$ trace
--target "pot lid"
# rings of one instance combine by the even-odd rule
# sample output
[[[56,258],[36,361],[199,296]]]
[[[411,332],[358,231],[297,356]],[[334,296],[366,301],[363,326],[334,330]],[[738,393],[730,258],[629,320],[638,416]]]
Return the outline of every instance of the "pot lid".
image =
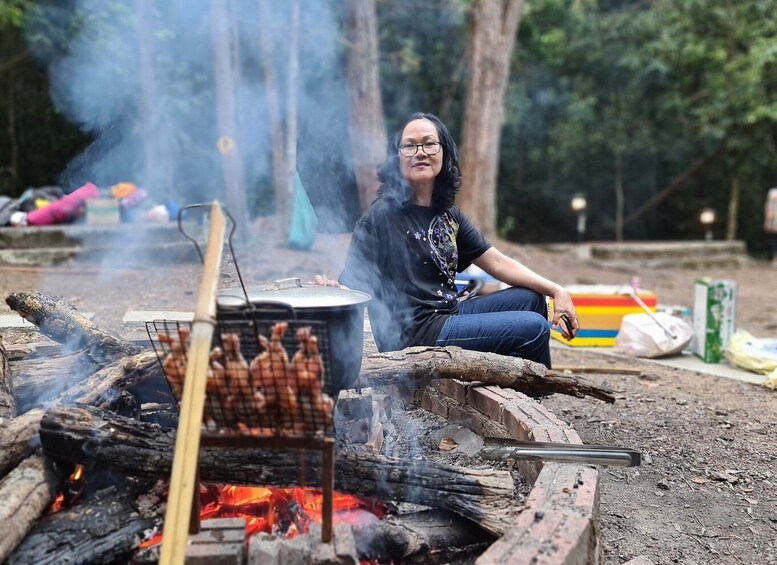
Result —
[[[365,306],[372,296],[359,291],[337,287],[322,286],[310,283],[302,283],[299,278],[276,281],[272,284],[247,287],[246,291],[249,301],[253,304],[264,302],[275,303],[281,302],[287,304],[296,309],[331,307],[343,307],[359,305]],[[233,308],[246,306],[246,301],[242,288],[238,287],[218,292],[217,303],[219,307]]]

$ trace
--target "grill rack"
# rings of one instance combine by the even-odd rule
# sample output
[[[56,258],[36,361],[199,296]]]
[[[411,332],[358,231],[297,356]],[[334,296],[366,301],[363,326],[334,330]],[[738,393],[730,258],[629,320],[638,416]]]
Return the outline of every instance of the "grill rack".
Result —
[[[237,319],[218,319],[214,333],[203,417],[204,434],[249,435],[255,437],[302,438],[334,435],[333,419],[334,405],[331,353],[328,326],[323,321],[279,318],[279,312],[248,310]],[[187,340],[191,327],[190,321],[156,320],[146,324],[147,333],[175,399],[180,402],[187,362]],[[286,331],[279,332],[281,323],[286,326]]]

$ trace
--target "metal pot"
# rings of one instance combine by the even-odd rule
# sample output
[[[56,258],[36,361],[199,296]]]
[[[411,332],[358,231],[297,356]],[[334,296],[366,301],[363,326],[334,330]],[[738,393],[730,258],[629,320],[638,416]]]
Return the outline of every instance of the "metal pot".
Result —
[[[274,284],[248,287],[244,291],[242,287],[220,291],[217,296],[217,319],[222,320],[235,320],[246,316],[246,309],[251,311],[250,315],[266,319],[276,317],[280,320],[291,318],[319,321],[327,324],[331,347],[332,379],[334,394],[345,388],[349,388],[359,375],[363,350],[364,309],[371,298],[368,294],[354,290],[303,283],[299,278],[278,280]]]

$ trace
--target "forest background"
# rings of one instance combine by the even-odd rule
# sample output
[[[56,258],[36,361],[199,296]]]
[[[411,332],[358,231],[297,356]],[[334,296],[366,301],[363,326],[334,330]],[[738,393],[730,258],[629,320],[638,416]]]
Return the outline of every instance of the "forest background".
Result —
[[[487,234],[523,243],[570,241],[577,235],[571,197],[582,193],[588,201],[588,240],[684,240],[704,237],[698,214],[705,206],[717,210],[714,238],[743,239],[754,256],[766,256],[767,242],[762,229],[765,194],[777,179],[777,0],[287,0],[0,0],[0,194],[18,198],[26,188],[57,184],[68,192],[89,181],[105,187],[125,180],[144,186],[155,199],[188,203],[222,197],[241,223],[274,213],[287,219],[293,202],[293,173],[298,171],[318,215],[320,231],[348,231],[376,193],[375,166],[386,157],[386,139],[412,111],[432,112],[444,119],[460,146],[464,181],[459,204]]]

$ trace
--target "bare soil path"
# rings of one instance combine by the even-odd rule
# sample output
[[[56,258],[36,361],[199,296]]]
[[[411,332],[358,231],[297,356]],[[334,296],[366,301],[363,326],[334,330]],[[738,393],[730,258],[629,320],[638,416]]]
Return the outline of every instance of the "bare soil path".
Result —
[[[616,404],[556,396],[541,402],[574,427],[586,443],[621,445],[640,449],[646,455],[642,466],[634,469],[602,468],[601,520],[604,564],[620,564],[642,554],[655,564],[682,563],[777,564],[777,392],[762,387],[633,359],[617,359],[597,353],[558,346],[552,350],[555,364],[640,368],[642,375],[589,375],[595,382],[618,391]],[[193,310],[201,269],[200,265],[153,265],[146,268],[108,269],[73,264],[52,268],[24,268],[0,267],[0,292],[37,291],[64,297],[84,312],[94,313],[93,321],[104,330],[138,338],[143,332],[120,322],[126,310]],[[500,247],[541,273],[563,284],[626,284],[636,275],[644,288],[656,291],[660,303],[692,306],[693,281],[702,276],[733,279],[738,283],[737,326],[759,337],[777,337],[777,270],[757,261],[737,269],[715,270],[674,269],[644,270],[638,265],[613,267],[590,261],[579,261],[569,254],[504,244]],[[321,236],[311,252],[294,252],[267,241],[238,251],[243,276],[251,285],[293,275],[308,280],[317,272],[335,278],[340,271],[348,241],[348,236]],[[233,267],[226,265],[220,284],[224,288],[238,285]],[[0,314],[11,313],[2,300]]]

